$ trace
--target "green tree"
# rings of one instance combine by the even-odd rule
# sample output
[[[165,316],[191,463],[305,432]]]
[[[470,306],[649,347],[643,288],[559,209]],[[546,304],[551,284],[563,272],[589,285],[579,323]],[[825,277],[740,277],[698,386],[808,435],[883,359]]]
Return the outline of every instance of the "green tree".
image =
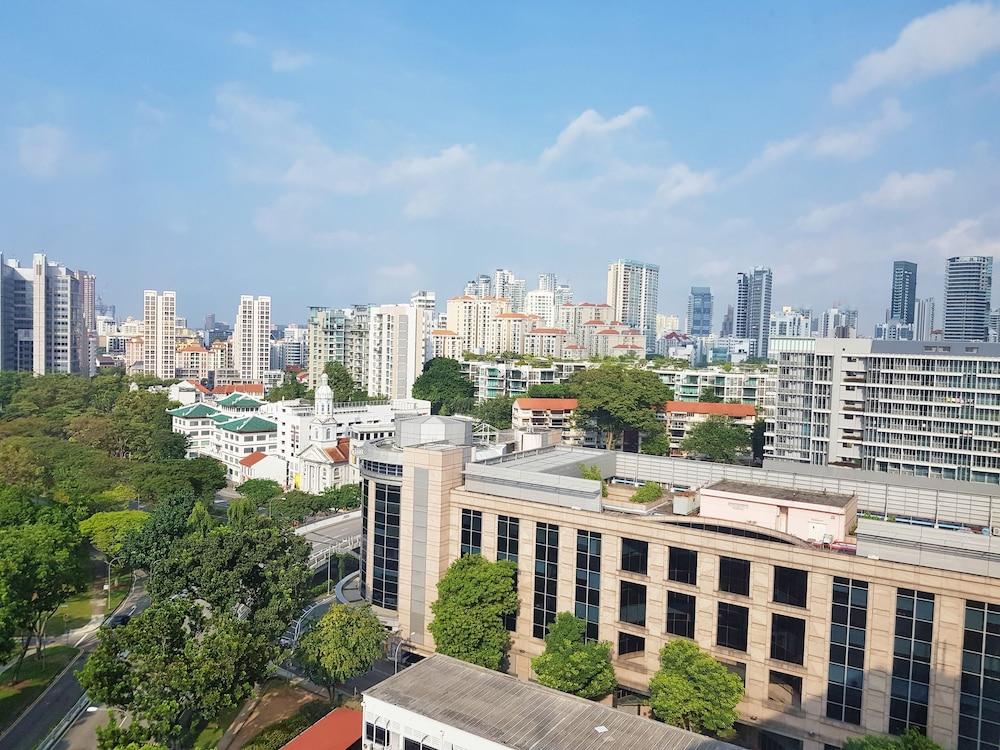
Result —
[[[430,401],[433,414],[447,414],[460,413],[471,408],[475,389],[473,384],[462,375],[459,363],[451,358],[436,357],[425,362],[422,374],[415,380],[411,391],[414,398]]]
[[[472,415],[486,423],[499,429],[509,429],[512,424],[512,409],[515,398],[507,396],[499,396],[487,400],[475,406],[472,410]]]
[[[617,362],[608,362],[599,367],[573,373],[568,383],[577,391],[578,406],[576,414],[578,423],[587,425],[603,434],[606,448],[613,451],[620,443],[623,434],[627,428],[649,433],[660,427],[656,414],[672,396],[671,390],[653,372],[626,366]]]
[[[509,561],[490,562],[478,555],[466,555],[452,563],[437,585],[438,598],[431,606],[434,618],[429,627],[434,638],[437,651],[459,659],[495,670],[500,669],[506,655],[510,636],[504,625],[503,617],[517,612],[518,601],[515,585],[516,564]]]
[[[298,379],[295,373],[286,372],[284,376],[282,384],[270,390],[266,397],[266,401],[273,402],[305,398],[309,395],[309,391],[306,385]]]
[[[21,441],[15,438],[11,438],[0,442],[0,480],[8,484],[22,488],[32,494],[41,494],[45,488],[45,472],[36,453]]]
[[[665,427],[661,427],[644,435],[640,445],[640,452],[647,455],[663,456],[668,454],[670,449],[669,440],[666,432]]]
[[[266,479],[248,479],[236,488],[238,493],[252,502],[258,508],[264,506],[282,494],[283,490],[280,484],[274,480]]]
[[[166,557],[177,542],[188,533],[187,521],[196,501],[188,486],[185,492],[163,497],[150,513],[146,524],[140,529],[125,538],[122,545],[122,556],[130,567],[149,571],[154,562]]]
[[[213,520],[206,507],[202,502],[196,502],[193,507],[187,519],[187,526],[191,534],[199,538],[203,539],[207,537],[213,525]]]
[[[288,522],[299,521],[328,507],[326,497],[298,490],[292,490],[277,497],[269,503],[269,512],[280,521]]]
[[[750,444],[751,442],[751,453],[754,461],[758,463],[762,462],[764,458],[765,448],[765,439],[766,423],[764,419],[759,418],[755,420],[751,433]]]
[[[644,503],[651,502],[660,499],[663,494],[662,486],[656,482],[647,481],[634,492],[631,498],[631,502]]]
[[[360,487],[356,484],[348,484],[337,488],[329,488],[320,496],[325,508],[337,510],[351,510],[361,507]]]
[[[570,383],[554,383],[552,384],[539,384],[530,386],[525,395],[530,398],[575,398],[577,394],[576,391]]]
[[[611,692],[618,683],[611,662],[611,644],[606,642],[586,641],[586,623],[568,612],[557,613],[555,621],[550,624],[545,638],[546,650],[532,661],[532,668],[542,685],[589,699],[599,698]]]
[[[603,477],[603,474],[599,466],[595,464],[593,465],[581,464],[579,468],[581,478],[600,482],[601,497],[606,498],[608,495],[607,485]]]
[[[149,520],[149,514],[143,511],[123,510],[121,511],[99,512],[80,522],[81,533],[89,540],[93,547],[109,558],[115,558],[121,555],[125,543],[129,536],[139,532]]]
[[[327,689],[330,702],[335,703],[336,686],[369,671],[377,660],[383,656],[387,632],[369,606],[359,608],[335,603],[315,625],[302,636],[294,657],[311,681]]]
[[[747,429],[740,425],[733,424],[728,417],[714,415],[692,427],[680,445],[681,450],[687,453],[702,455],[715,462],[732,463],[747,453],[750,448],[750,437]]]
[[[927,737],[916,728],[910,727],[902,736],[892,737],[881,735],[869,735],[859,738],[852,738],[844,741],[843,750],[942,750],[940,745]]]
[[[275,649],[247,623],[228,611],[214,611],[209,617],[200,605],[185,597],[155,603],[123,627],[100,630],[98,646],[79,673],[80,682],[94,700],[131,713],[133,731],[125,733],[110,729],[102,733],[102,745],[109,748],[120,742],[153,740],[173,749],[194,747],[193,734],[203,723],[237,707],[251,692],[255,683],[265,676]]]
[[[0,413],[3,413],[12,401],[14,397],[26,382],[30,381],[32,377],[30,373],[24,372],[4,371],[0,373]]]
[[[354,380],[345,366],[339,362],[328,362],[323,368],[328,377],[328,384],[333,392],[334,402],[343,402],[367,400],[367,392],[362,390]]]
[[[699,396],[699,402],[708,403],[721,403],[724,399],[717,395],[715,387],[711,386],[704,386],[700,389]]]
[[[255,517],[258,511],[257,507],[253,502],[246,498],[237,498],[230,501],[227,510],[227,520],[230,526],[239,528],[245,525],[249,519]]]
[[[667,723],[692,731],[726,737],[732,733],[734,723],[738,717],[735,708],[744,695],[744,687],[741,679],[690,641],[677,639],[666,644],[660,652],[660,668],[650,682],[650,704],[656,716]]]

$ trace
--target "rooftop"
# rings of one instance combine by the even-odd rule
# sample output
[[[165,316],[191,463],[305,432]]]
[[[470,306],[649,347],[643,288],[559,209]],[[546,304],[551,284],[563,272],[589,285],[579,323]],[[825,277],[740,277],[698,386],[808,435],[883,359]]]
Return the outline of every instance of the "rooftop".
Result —
[[[723,480],[708,486],[704,489],[733,493],[743,494],[765,498],[818,505],[824,505],[841,508],[845,507],[855,496],[846,494],[838,494],[770,486],[730,480]]]
[[[668,401],[665,406],[667,412],[716,415],[732,417],[748,417],[756,415],[756,409],[753,405],[747,404],[716,403],[700,402]]]
[[[359,711],[341,706],[331,712],[283,746],[282,750],[348,750],[361,742],[363,726],[363,714]]]
[[[600,748],[660,748],[664,750],[730,750],[735,746],[653,720],[637,716],[436,653],[366,691],[365,698],[373,698],[515,750],[594,750]]]
[[[577,408],[578,404],[577,399],[571,398],[528,398],[522,397],[515,400],[514,405],[516,408],[529,410],[573,410]]]
[[[265,452],[257,451],[246,456],[239,461],[240,464],[246,467],[251,467],[266,457]]]
[[[223,429],[232,432],[244,433],[259,432],[276,432],[276,423],[255,416],[240,417],[219,425]]]

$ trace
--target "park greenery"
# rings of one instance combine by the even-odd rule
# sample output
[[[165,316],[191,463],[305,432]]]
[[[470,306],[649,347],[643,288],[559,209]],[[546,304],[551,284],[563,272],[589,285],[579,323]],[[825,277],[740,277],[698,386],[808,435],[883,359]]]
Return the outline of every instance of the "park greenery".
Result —
[[[607,484],[604,479],[599,465],[581,464],[579,468],[580,474],[583,479],[600,482],[601,497],[606,498],[608,494]]]
[[[430,401],[432,413],[441,415],[466,414],[473,410],[475,389],[473,384],[463,376],[459,363],[455,360],[442,357],[434,357],[424,364],[422,374],[415,379],[411,392],[414,398]]]
[[[652,502],[661,498],[663,494],[663,488],[658,482],[647,481],[634,492],[630,501],[637,503],[645,503]]]
[[[479,555],[465,555],[453,562],[437,584],[438,599],[431,605],[434,618],[429,626],[438,652],[497,671],[504,663],[511,638],[502,618],[515,614],[519,605],[515,585],[516,565],[509,561],[489,562]]]
[[[735,708],[744,695],[743,680],[690,641],[677,638],[667,643],[660,652],[660,668],[650,682],[650,705],[656,717],[667,723],[692,731],[722,737],[730,736],[738,716]]]
[[[727,416],[713,415],[692,427],[680,445],[681,450],[689,454],[704,456],[714,462],[733,463],[747,455],[751,447],[750,433],[745,427],[734,423]]]
[[[618,683],[611,662],[611,643],[586,640],[586,622],[568,612],[560,612],[549,626],[545,639],[545,651],[532,661],[532,670],[542,685],[588,699],[597,699],[610,693]]]
[[[337,702],[335,692],[338,685],[369,671],[377,660],[383,656],[387,632],[370,607],[353,607],[335,603],[302,637],[293,658],[311,681],[327,689],[330,704]]]

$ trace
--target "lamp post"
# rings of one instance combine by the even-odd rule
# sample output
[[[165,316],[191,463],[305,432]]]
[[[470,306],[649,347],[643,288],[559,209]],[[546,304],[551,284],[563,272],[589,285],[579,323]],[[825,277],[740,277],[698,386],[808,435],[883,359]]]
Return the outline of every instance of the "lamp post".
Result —
[[[107,598],[107,609],[110,613],[111,605],[112,583],[111,573],[113,564],[120,562],[120,556],[116,557],[112,557],[106,554],[107,572],[107,587],[108,591]]]
[[[398,641],[395,644],[393,657],[394,665],[394,674],[398,674],[399,654],[404,643],[415,635],[415,632],[411,632],[408,637],[400,637]]]

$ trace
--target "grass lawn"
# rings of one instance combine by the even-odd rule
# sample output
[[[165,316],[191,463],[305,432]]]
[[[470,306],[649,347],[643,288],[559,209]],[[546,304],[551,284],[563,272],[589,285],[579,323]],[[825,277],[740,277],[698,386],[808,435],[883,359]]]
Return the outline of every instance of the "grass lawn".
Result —
[[[131,585],[131,577],[123,576],[118,578],[112,591],[110,610],[106,607],[107,599],[107,592],[103,588],[103,583],[93,588],[70,597],[64,604],[60,606],[48,623],[46,629],[46,636],[59,636],[69,631],[87,625],[92,615],[90,600],[94,597],[100,597],[100,606],[96,613],[103,615],[114,609],[127,595]]]
[[[71,662],[78,652],[75,648],[64,646],[50,646],[43,651],[43,661],[38,661],[33,653],[24,660],[17,684],[10,684],[13,668],[0,674],[0,732],[10,725],[18,715],[42,693],[49,682]]]
[[[200,732],[194,743],[195,750],[215,750],[226,731],[234,719],[239,710],[239,706],[229,711],[225,712],[215,720],[208,723],[204,729]]]

